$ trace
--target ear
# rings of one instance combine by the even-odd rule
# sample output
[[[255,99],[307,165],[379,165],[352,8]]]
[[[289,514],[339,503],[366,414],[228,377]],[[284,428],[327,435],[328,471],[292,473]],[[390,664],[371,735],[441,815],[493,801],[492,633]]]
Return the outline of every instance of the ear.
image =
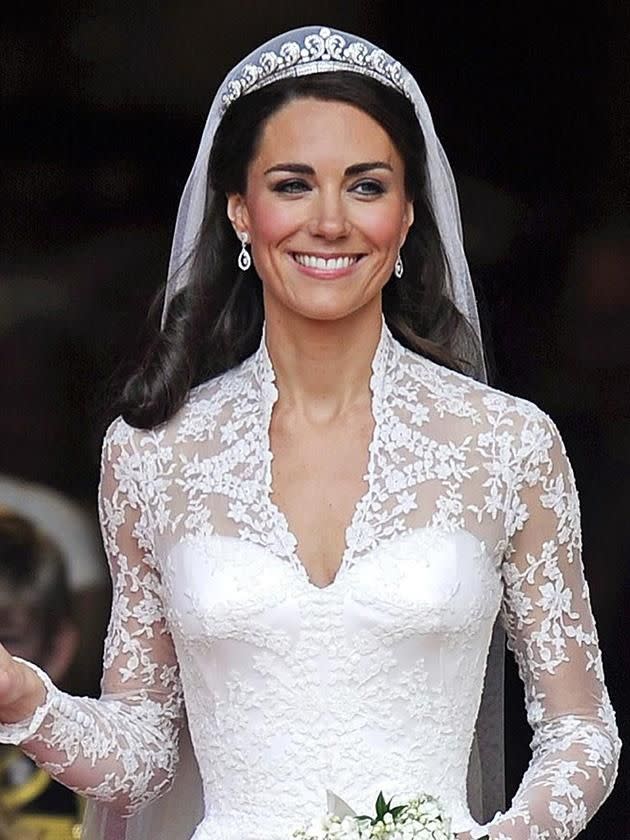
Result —
[[[244,197],[240,194],[235,193],[227,195],[227,214],[229,219],[232,224],[237,235],[249,232],[249,218]]]
[[[400,247],[404,244],[409,230],[415,219],[413,201],[407,201],[405,209],[403,216],[403,231],[404,235]]]

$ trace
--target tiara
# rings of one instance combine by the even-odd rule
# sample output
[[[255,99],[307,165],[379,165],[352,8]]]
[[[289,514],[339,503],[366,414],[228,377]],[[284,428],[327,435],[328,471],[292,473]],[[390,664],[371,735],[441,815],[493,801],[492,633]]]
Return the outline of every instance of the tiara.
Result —
[[[370,76],[385,84],[397,89],[410,99],[407,87],[407,74],[401,64],[390,57],[382,50],[360,41],[348,41],[339,33],[333,33],[327,28],[321,28],[319,33],[306,36],[302,47],[297,41],[287,41],[276,51],[267,51],[262,53],[257,63],[249,63],[240,69],[238,75],[227,82],[221,96],[223,112],[236,100],[244,95],[280,79],[330,71],[347,70]]]

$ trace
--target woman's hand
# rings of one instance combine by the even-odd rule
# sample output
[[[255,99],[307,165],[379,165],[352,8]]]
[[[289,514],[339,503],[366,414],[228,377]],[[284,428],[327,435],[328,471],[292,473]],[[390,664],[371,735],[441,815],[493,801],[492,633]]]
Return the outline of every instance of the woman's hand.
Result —
[[[0,724],[11,724],[26,720],[32,716],[45,699],[46,693],[43,682],[32,669],[12,657],[0,643]]]

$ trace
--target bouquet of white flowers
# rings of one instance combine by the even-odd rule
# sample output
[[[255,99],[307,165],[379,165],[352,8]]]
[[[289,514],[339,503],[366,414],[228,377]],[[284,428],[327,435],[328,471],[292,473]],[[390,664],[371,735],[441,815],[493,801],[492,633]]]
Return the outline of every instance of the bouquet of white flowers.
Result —
[[[438,800],[427,795],[418,795],[404,804],[392,807],[392,798],[387,803],[381,791],[376,801],[376,816],[358,815],[339,797],[328,790],[328,812],[325,816],[314,819],[308,826],[294,831],[292,837],[296,840],[455,840],[455,836],[451,831],[450,819],[444,814]]]

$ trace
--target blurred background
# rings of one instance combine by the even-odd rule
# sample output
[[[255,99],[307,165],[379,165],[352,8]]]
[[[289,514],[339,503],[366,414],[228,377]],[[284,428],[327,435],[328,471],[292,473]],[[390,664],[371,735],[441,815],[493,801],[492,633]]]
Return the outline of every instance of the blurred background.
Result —
[[[586,565],[611,694],[628,744],[630,652],[623,629],[628,618],[630,569],[623,525],[630,509],[630,119],[630,4],[623,0],[583,5],[533,0],[526,4],[395,2],[332,3],[224,1],[40,2],[5,7],[0,42],[3,123],[0,207],[0,505],[16,506],[62,539],[77,568],[69,571],[82,630],[78,656],[66,684],[74,690],[95,694],[109,596],[105,565],[94,529],[100,441],[110,417],[108,403],[117,373],[137,351],[137,336],[148,306],[165,275],[176,208],[215,89],[230,67],[263,39],[308,22],[330,24],[368,37],[401,59],[418,78],[455,172],[461,199],[466,241],[498,387],[533,400],[553,417],[563,434],[581,492]],[[508,793],[513,793],[527,762],[529,738],[518,677],[510,663],[507,676]],[[583,836],[589,839],[627,836],[630,831],[628,758],[624,757],[618,788]]]

